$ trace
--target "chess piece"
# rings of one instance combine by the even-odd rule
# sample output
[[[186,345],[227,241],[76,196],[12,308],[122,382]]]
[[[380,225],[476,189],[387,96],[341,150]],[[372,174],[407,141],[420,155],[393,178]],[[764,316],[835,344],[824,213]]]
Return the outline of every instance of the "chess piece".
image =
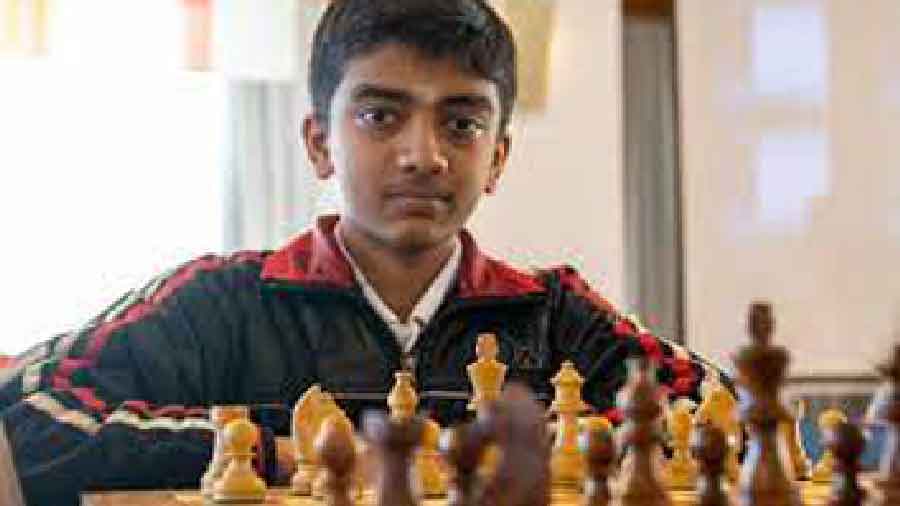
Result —
[[[297,458],[296,470],[291,483],[291,493],[299,495],[313,495],[314,487],[319,471],[314,444],[315,439],[324,420],[333,415],[346,416],[340,409],[329,394],[323,391],[319,385],[314,385],[307,390],[294,407],[292,419],[292,437]]]
[[[834,472],[835,457],[829,448],[826,446],[821,458],[814,468],[811,478],[814,483],[830,483]],[[839,425],[847,422],[846,415],[837,409],[833,408],[823,411],[820,415],[818,421],[819,427],[823,437],[823,441],[829,439],[831,432]]]
[[[414,470],[416,482],[423,496],[428,498],[441,497],[447,495],[447,483],[446,476],[443,470],[443,463],[438,448],[441,430],[440,426],[434,421],[426,418],[423,422],[423,434],[420,446],[416,453]]]
[[[346,418],[332,414],[323,422],[314,443],[317,461],[321,463],[324,474],[323,484],[324,488],[323,498],[326,505],[331,506],[352,506],[351,491],[353,483],[353,472],[356,459],[356,450],[353,435],[353,427]]]
[[[654,469],[653,460],[659,449],[660,437],[659,419],[662,413],[655,378],[655,369],[646,357],[628,359],[628,382],[620,393],[620,403],[625,419],[625,424],[622,428],[623,434],[623,442],[627,447],[629,463],[624,467],[623,488],[617,499],[620,506],[647,506],[670,505],[671,502]]]
[[[592,416],[580,420],[580,430],[578,438],[579,448],[585,457],[586,471],[582,501],[582,506],[609,506],[611,499],[609,484],[609,478],[614,466],[617,452],[611,423],[603,416]]]
[[[571,361],[565,361],[558,372],[551,380],[555,390],[554,400],[548,411],[557,414],[556,436],[551,455],[551,471],[553,487],[557,489],[576,489],[580,488],[584,478],[584,456],[579,452],[577,440],[578,436],[578,416],[589,407],[582,399],[581,390],[584,380],[579,374]]]
[[[312,482],[316,474],[314,440],[320,424],[323,419],[320,407],[323,401],[324,393],[319,385],[313,385],[303,395],[294,406],[292,417],[292,438],[294,443],[297,462],[295,473],[292,479],[292,493],[300,495],[311,495]]]
[[[258,443],[259,432],[256,426],[245,418],[238,418],[228,423],[223,430],[225,454],[229,461],[226,469],[219,480],[213,484],[213,500],[218,503],[260,503],[265,500],[266,492],[266,485],[256,473],[252,465],[253,451],[253,446]]]
[[[550,446],[542,443],[546,441],[546,430],[543,410],[526,386],[514,383],[506,389],[501,396],[476,423],[482,425],[497,445],[499,457],[495,473],[485,485],[479,506],[549,506],[551,485],[549,461],[550,457]]]
[[[779,395],[789,361],[788,353],[784,348],[770,343],[775,323],[769,303],[758,302],[751,305],[748,318],[748,329],[752,342],[738,350],[734,358],[739,389],[741,419],[748,427],[750,439],[739,482],[739,503],[743,506],[801,506],[800,494],[788,477],[779,456],[777,442],[778,424],[791,418],[781,403]]]
[[[390,417],[396,421],[403,421],[411,419],[414,415],[418,402],[418,397],[414,387],[412,373],[407,371],[399,371],[395,373],[395,383],[387,398],[387,403],[390,410]]]
[[[894,506],[900,504],[900,344],[895,344],[891,361],[879,367],[879,371],[885,380],[885,389],[871,408],[872,413],[877,421],[886,425],[887,433],[887,438],[881,459],[877,483],[881,496],[878,506]]]
[[[781,423],[779,426],[783,437],[786,442],[794,480],[806,480],[811,478],[810,465],[809,460],[801,442],[800,424],[802,419],[805,415],[805,402],[801,400],[797,403],[798,409],[796,416],[792,414],[790,420]]]
[[[469,364],[466,368],[473,392],[473,396],[467,407],[470,411],[476,411],[476,417],[483,417],[490,406],[500,398],[507,370],[507,366],[497,360],[499,353],[498,343],[495,335],[491,333],[482,333],[477,336],[475,351],[476,362]],[[490,480],[496,469],[498,461],[498,449],[493,445],[489,445],[484,451],[478,471],[481,478],[486,481]]]
[[[703,399],[694,414],[695,424],[712,424],[724,432],[726,438],[727,448],[725,467],[726,476],[730,482],[734,483],[738,481],[740,467],[738,459],[738,455],[741,449],[742,437],[741,426],[737,416],[738,406],[737,401],[728,389],[719,381],[718,376],[715,372],[710,372],[701,387]]]
[[[372,481],[371,476],[373,476],[371,454],[363,436],[358,433],[354,433],[354,446],[357,457],[356,460],[356,465],[353,471],[352,493],[355,501],[360,502],[364,497],[369,483]]]
[[[331,395],[326,393],[322,396],[320,407],[320,422],[313,435],[317,437],[325,421],[333,417],[341,419],[344,425],[352,427],[352,423],[345,413],[338,406]],[[315,439],[313,439],[313,470],[314,478],[312,482],[311,496],[317,499],[323,499],[328,492],[327,488],[328,478],[328,471],[318,459],[318,453],[315,448]]]
[[[729,506],[731,502],[728,495],[723,488],[722,479],[726,466],[729,447],[725,433],[717,425],[709,423],[695,425],[691,438],[691,450],[693,457],[698,461],[699,475],[696,488],[696,506]]]
[[[468,410],[474,410],[478,416],[483,415],[486,408],[500,397],[507,370],[507,366],[497,360],[499,350],[496,335],[488,333],[483,333],[478,335],[476,343],[476,361],[466,367],[468,376],[473,389],[473,397],[468,406]]]
[[[225,456],[224,435],[224,428],[227,423],[238,418],[248,418],[249,412],[246,406],[213,406],[209,413],[209,418],[215,429],[213,452],[213,456],[207,469],[201,479],[201,494],[207,498],[211,498],[213,494],[213,486],[221,477],[229,463]]]
[[[478,488],[477,472],[484,453],[489,443],[489,433],[480,425],[464,424],[442,431],[439,443],[439,449],[445,460],[451,469],[449,477],[447,505],[452,506],[474,506],[478,503],[480,492]]]
[[[693,422],[691,411],[693,404],[688,398],[678,398],[668,415],[667,424],[673,447],[673,454],[668,466],[668,488],[676,490],[691,490],[695,488],[697,477],[697,466],[690,456],[690,441]]]
[[[416,502],[413,495],[409,470],[413,451],[422,438],[423,424],[419,418],[400,419],[390,418],[380,412],[366,412],[363,417],[364,432],[374,452],[377,464],[375,470],[375,506],[415,506]]]
[[[844,420],[838,422],[825,433],[826,445],[834,460],[834,473],[832,489],[828,504],[830,506],[862,506],[866,493],[861,489],[858,481],[859,461],[865,446],[865,440],[860,429]]]

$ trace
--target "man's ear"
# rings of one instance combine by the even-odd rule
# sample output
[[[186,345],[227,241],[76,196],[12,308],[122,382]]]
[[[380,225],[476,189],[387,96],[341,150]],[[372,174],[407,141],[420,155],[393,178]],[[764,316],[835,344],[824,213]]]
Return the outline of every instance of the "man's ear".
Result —
[[[303,138],[308,157],[312,164],[315,172],[318,178],[324,180],[332,176],[334,172],[334,167],[331,158],[327,142],[328,138],[328,133],[327,126],[317,119],[314,113],[304,117],[303,124]]]
[[[511,137],[506,133],[502,138],[498,140],[495,146],[490,172],[484,192],[490,195],[495,193],[499,179],[505,168],[508,158],[511,145]]]

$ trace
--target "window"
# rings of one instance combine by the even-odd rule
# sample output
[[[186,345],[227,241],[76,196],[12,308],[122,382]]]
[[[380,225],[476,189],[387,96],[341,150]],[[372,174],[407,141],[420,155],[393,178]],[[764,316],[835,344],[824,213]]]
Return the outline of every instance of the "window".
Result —
[[[798,230],[804,231],[812,224],[811,216],[816,198],[829,196],[828,150],[825,137],[818,130],[798,131],[787,129],[770,129],[762,133],[757,147],[756,172],[756,216],[761,225],[782,231]]]
[[[755,6],[752,33],[752,74],[754,89],[757,94],[764,97],[774,97],[786,100],[822,104],[827,97],[828,71],[828,40],[823,13],[816,4],[795,3],[787,5],[760,4]]]
[[[829,133],[825,119],[825,107],[830,95],[828,70],[830,52],[825,13],[820,3],[799,0],[791,3],[759,2],[753,6],[750,35],[751,55],[751,81],[756,131],[755,135],[754,200],[747,203],[752,209],[753,233],[768,233],[776,236],[804,234],[812,224],[812,212],[818,198],[829,196]]]
[[[4,313],[0,353],[14,354],[53,334],[81,324],[123,293],[169,267],[203,253],[222,249],[222,178],[218,160],[225,112],[223,87],[215,75],[182,70],[183,8],[180,2],[121,2],[82,0],[51,3],[47,14],[47,53],[38,57],[0,52],[0,212],[4,242],[0,255],[0,305]]]

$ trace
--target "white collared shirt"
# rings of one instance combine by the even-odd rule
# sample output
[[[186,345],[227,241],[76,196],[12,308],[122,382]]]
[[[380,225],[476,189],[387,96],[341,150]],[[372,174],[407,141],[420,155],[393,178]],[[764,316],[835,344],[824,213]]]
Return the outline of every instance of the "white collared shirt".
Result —
[[[342,253],[350,265],[354,276],[368,302],[393,333],[400,347],[405,354],[409,354],[421,332],[434,315],[446,295],[454,283],[461,260],[461,244],[459,238],[455,239],[452,253],[441,270],[428,288],[412,309],[408,321],[404,323],[383,300],[361,270],[345,246],[338,226],[335,230],[336,241]]]

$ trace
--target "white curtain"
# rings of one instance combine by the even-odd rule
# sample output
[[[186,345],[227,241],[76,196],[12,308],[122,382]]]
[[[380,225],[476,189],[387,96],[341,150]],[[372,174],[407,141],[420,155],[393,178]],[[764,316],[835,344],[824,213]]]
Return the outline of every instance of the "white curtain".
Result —
[[[302,146],[300,130],[303,116],[307,111],[305,92],[300,84],[257,81],[233,81],[228,88],[228,110],[226,146],[226,224],[225,245],[227,250],[275,248],[310,224],[317,210],[316,204],[324,188],[315,178],[310,169]]]

